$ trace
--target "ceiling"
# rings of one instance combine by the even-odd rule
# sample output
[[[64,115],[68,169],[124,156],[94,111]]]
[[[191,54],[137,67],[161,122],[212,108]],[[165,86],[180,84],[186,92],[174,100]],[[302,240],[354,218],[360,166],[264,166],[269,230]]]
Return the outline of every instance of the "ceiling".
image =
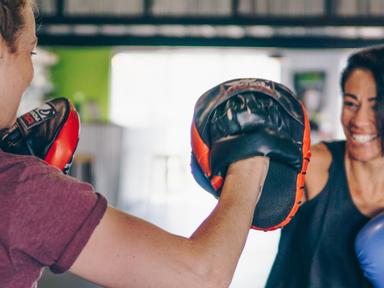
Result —
[[[110,0],[106,1],[86,0],[36,0],[39,12],[37,20],[39,26],[38,33],[40,45],[83,46],[137,45],[198,46],[258,47],[305,48],[351,48],[384,43],[384,0]]]

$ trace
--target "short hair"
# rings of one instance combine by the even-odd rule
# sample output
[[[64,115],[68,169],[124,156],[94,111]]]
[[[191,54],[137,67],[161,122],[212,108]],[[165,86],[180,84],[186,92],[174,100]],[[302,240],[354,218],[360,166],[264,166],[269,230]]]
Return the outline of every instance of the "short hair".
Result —
[[[13,53],[16,49],[15,44],[18,32],[24,25],[23,9],[26,4],[30,2],[29,0],[0,0],[0,35]]]

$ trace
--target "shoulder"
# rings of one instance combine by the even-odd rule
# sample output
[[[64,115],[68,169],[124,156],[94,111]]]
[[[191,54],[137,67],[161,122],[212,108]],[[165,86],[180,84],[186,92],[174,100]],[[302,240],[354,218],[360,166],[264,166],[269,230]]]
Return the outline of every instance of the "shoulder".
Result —
[[[4,152],[0,150],[0,179],[13,176],[13,177],[20,176],[26,171],[37,172],[42,169],[44,170],[49,169],[47,164],[43,161],[35,157],[27,155],[18,155]]]
[[[332,154],[324,143],[319,143],[311,147],[311,153],[312,155],[309,163],[305,180],[306,196],[307,200],[313,199],[316,196],[322,191],[328,179],[328,171],[330,166],[332,162]]]
[[[325,168],[329,168],[329,166],[331,163],[332,159],[332,155],[330,151],[325,143],[320,143],[311,146],[311,165],[314,164],[324,166]]]
[[[70,193],[75,195],[82,191],[93,192],[94,190],[92,186],[87,183],[83,183],[72,177],[65,175],[58,169],[49,165],[40,159],[32,156],[17,155],[6,153],[0,151],[0,181],[2,184],[0,188],[0,192],[3,196],[6,191],[10,191],[10,193],[5,193],[9,196],[16,197],[21,199],[28,198],[28,199],[35,198],[59,198],[68,197]]]
[[[62,175],[63,173],[58,169],[49,165],[44,161],[39,158],[33,156],[27,155],[17,155],[0,151],[0,181],[2,184],[7,183],[13,183],[14,185],[29,184],[32,182],[37,183],[42,179],[46,179],[48,177],[53,177]]]
[[[80,253],[103,216],[107,207],[107,201],[102,195],[95,193],[93,187],[89,184],[81,182],[74,178],[63,174],[60,170],[50,166],[43,161],[35,157],[14,155],[0,152],[0,205],[1,215],[12,224],[12,234],[8,230],[0,230],[0,234],[5,234],[10,244],[16,250],[23,254],[23,260],[28,261],[29,257],[35,261],[43,263],[55,272],[63,272],[69,269]]]

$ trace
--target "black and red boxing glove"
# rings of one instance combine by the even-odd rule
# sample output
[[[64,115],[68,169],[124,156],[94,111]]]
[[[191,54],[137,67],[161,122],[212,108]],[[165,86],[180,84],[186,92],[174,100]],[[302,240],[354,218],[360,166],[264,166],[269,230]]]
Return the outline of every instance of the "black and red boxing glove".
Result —
[[[270,162],[268,172],[259,201],[256,207],[252,223],[252,228],[265,231],[280,228],[288,223],[297,211],[302,197],[304,186],[304,177],[310,157],[310,132],[309,123],[305,110],[292,91],[280,84],[269,80],[249,78],[251,79],[237,79],[225,82],[216,86],[205,93],[199,98],[195,106],[193,122],[191,131],[192,153],[192,173],[199,184],[214,195],[219,197],[228,166],[235,161],[259,155],[270,157]]]
[[[65,98],[57,98],[47,102],[40,107],[33,110],[20,116],[12,127],[0,131],[0,148],[6,152],[22,155],[33,155],[44,160],[49,164],[56,167],[66,173],[68,172],[79,140],[80,124],[79,116],[71,102]]]

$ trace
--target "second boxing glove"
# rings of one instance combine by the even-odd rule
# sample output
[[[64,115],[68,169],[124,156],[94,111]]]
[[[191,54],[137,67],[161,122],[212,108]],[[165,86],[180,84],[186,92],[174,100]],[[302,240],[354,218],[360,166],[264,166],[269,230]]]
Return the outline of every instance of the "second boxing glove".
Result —
[[[384,212],[381,213],[373,218],[361,229],[356,238],[355,243],[355,251],[361,267],[365,275],[375,288],[384,288]]]

